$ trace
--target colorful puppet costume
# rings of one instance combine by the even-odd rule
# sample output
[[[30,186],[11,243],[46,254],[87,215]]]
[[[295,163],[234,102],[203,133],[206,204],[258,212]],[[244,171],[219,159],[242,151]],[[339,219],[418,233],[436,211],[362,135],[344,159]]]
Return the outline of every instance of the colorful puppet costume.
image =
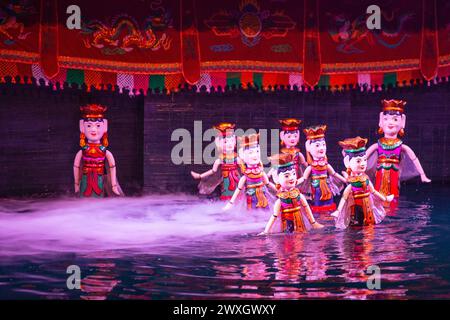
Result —
[[[265,184],[263,179],[264,171],[262,164],[250,166],[246,165],[243,171],[246,178],[246,182],[245,186],[246,190],[247,207],[248,209],[257,208],[268,208],[268,202],[267,195],[268,191]]]
[[[105,133],[101,139],[101,143],[90,143],[82,132],[80,135],[80,145],[82,152],[82,156],[80,164],[80,197],[90,197],[99,198],[107,196],[113,196],[114,194],[110,178],[110,170],[106,156],[108,144],[107,133]],[[80,107],[82,115],[82,120],[95,122],[96,121],[103,121],[107,106],[93,104]],[[117,181],[117,185],[120,195],[124,195]]]
[[[201,178],[200,182],[198,186],[200,194],[211,194],[220,184],[221,193],[220,200],[230,200],[237,187],[240,178],[239,167],[239,161],[236,151],[229,152],[222,146],[218,147],[220,166],[216,172]],[[223,122],[218,124],[213,127],[217,132],[219,136],[222,140],[230,137],[234,138],[234,132],[235,124],[227,123]]]
[[[415,159],[411,159],[407,152],[403,152],[403,141],[397,137],[386,138],[388,137],[383,137],[378,140],[376,151],[370,154],[368,160],[368,173],[370,177],[375,179],[375,189],[384,195],[393,194],[397,199],[399,196],[400,181],[408,180],[421,174],[414,163]],[[403,115],[406,102],[401,100],[382,100],[382,113]],[[405,135],[402,128],[397,135],[401,136]],[[383,133],[381,127],[378,132]]]
[[[261,234],[268,234],[279,215],[281,218],[281,231],[288,234],[295,233],[302,233],[306,232],[312,228],[322,228],[323,226],[315,221],[311,210],[305,197],[296,186],[297,180],[297,176],[292,155],[288,154],[278,154],[270,157],[271,164],[277,169],[276,175],[279,182],[277,186],[277,195],[278,199],[275,201],[273,214],[268,221],[264,230]]]
[[[281,208],[280,212],[281,218],[282,232],[288,233],[299,232],[307,232],[311,227],[305,211],[308,204],[305,198],[301,196],[301,191],[297,188],[288,191],[286,190],[281,190],[277,195],[280,200]]]
[[[246,177],[245,184],[245,191],[247,203],[247,209],[260,208],[265,209],[269,208],[268,191],[266,185],[267,182],[263,181],[267,177],[264,171],[264,168],[261,162],[260,163],[251,165],[249,164],[241,164],[242,168],[241,170]],[[255,148],[259,148],[259,134],[251,134],[240,138],[240,148],[245,149]]]
[[[314,159],[309,152],[307,152],[307,161],[311,169],[310,173],[305,181],[302,185],[302,192],[311,192],[312,203],[311,208],[313,212],[331,212],[337,209],[333,197],[339,194],[345,184],[335,177],[335,173],[333,169],[334,174],[330,174],[329,164],[325,154],[322,158]],[[326,125],[320,125],[318,126],[310,127],[303,130],[309,143],[314,143],[316,141],[324,141],[327,127]]]
[[[296,168],[297,176],[303,176],[303,167],[304,157],[299,148],[294,146],[286,147],[282,140],[282,146],[280,150],[281,154],[290,154],[293,156],[293,160],[295,168]],[[299,129],[300,123],[301,125],[301,120],[296,119],[292,118],[289,118],[280,120],[279,121],[281,125],[281,131],[285,133],[296,132],[300,134]]]
[[[350,191],[347,196],[344,192],[343,199],[345,202],[344,206],[341,210],[336,218],[335,224],[337,228],[345,229],[349,226],[361,226],[377,224],[381,222],[385,216],[385,210],[382,202],[378,197],[374,197],[374,188],[368,176],[364,173],[358,174],[354,173],[349,170],[349,176],[347,180],[350,185]],[[367,139],[357,137],[344,140],[339,142],[346,154],[354,157],[363,156],[365,155]]]

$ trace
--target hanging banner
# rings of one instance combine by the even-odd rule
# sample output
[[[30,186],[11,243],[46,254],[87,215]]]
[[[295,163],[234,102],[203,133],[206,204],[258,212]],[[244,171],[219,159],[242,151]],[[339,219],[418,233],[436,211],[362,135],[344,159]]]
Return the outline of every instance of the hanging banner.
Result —
[[[275,72],[300,72],[302,60],[302,41],[303,13],[302,1],[295,0],[277,1],[247,0],[230,0],[220,2],[211,0],[208,5],[197,6],[198,12],[202,58],[202,70],[207,71]]]
[[[408,1],[402,0],[378,3],[380,11],[380,29],[368,29],[367,24],[367,19],[371,14],[366,13],[368,7],[376,3],[370,0],[353,1],[349,0],[336,1],[332,0],[320,0],[320,18],[322,63],[323,73],[374,72],[395,71],[405,69],[417,69],[419,65],[422,16],[422,1]]]
[[[39,62],[39,43],[40,21],[40,10],[41,0],[31,0],[24,2],[17,2],[17,3],[5,1],[0,7],[0,60],[5,61],[18,62],[31,64]]]
[[[134,1],[132,5],[125,1],[117,1],[109,4],[96,1],[79,1],[78,5],[81,11],[81,29],[69,29],[65,26],[66,20],[69,16],[66,12],[66,8],[74,2],[70,0],[58,0],[61,22],[59,35],[60,43],[60,65],[71,68],[82,68],[101,71],[135,74],[147,74],[176,73],[180,72],[180,41],[178,29],[179,13],[178,6],[180,0],[150,0]]]
[[[303,51],[304,55],[303,77],[306,84],[310,86],[314,86],[319,82],[321,71],[321,51],[320,44],[319,21],[319,0],[305,0],[304,5],[304,11],[305,19]]]
[[[426,80],[431,80],[437,75],[438,67],[438,58],[439,54],[438,43],[438,37],[436,17],[436,0],[423,0],[422,29],[421,54],[420,57],[420,69],[423,76]]]
[[[182,73],[186,81],[190,84],[196,84],[200,79],[200,50],[198,29],[197,24],[195,0],[180,0],[180,10],[181,42]]]
[[[58,58],[59,41],[58,36],[58,28],[57,5],[57,0],[41,0],[41,8],[40,15],[41,13],[40,26],[40,45],[39,49],[40,57],[40,64],[45,75],[50,79],[57,75],[59,71]]]

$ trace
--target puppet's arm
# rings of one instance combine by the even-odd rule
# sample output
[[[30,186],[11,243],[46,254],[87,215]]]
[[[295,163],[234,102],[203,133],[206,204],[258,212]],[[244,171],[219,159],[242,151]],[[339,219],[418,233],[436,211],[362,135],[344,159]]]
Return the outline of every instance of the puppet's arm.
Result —
[[[274,212],[267,223],[263,232],[262,232],[257,235],[267,235],[270,231],[275,221],[280,213],[281,209],[281,203],[279,199],[277,199],[274,205]]]
[[[421,181],[427,183],[431,182],[431,181],[426,175],[419,160],[412,149],[406,145],[403,144],[402,147],[402,151],[406,152],[407,154],[412,160],[416,168],[420,175],[421,179]]]
[[[112,188],[112,190],[116,195],[120,195],[119,189],[118,188],[116,170],[116,165],[115,160],[111,152],[110,151],[106,151],[106,158],[108,162],[110,171],[110,176]]]
[[[328,173],[333,176],[334,176],[338,179],[344,183],[347,183],[347,179],[335,171],[331,165],[329,164],[328,163],[327,170],[328,168]]]
[[[264,172],[263,173],[263,183],[273,190],[274,192],[278,192],[278,190],[275,185],[274,183],[270,182],[268,175]]]
[[[209,170],[201,174],[191,171],[191,174],[194,179],[201,179],[209,176],[215,173],[218,169],[222,162],[220,159],[216,159],[213,165],[212,169]]]
[[[246,182],[246,177],[245,175],[241,177],[238,183],[238,185],[232,197],[222,210],[226,211],[229,210],[233,205],[240,192],[243,188]]]
[[[307,162],[304,156],[301,152],[298,153],[299,159],[300,164],[301,164],[306,167],[308,167],[309,164]]]
[[[376,143],[374,144],[372,144],[366,151],[366,155],[368,159],[372,153],[377,150],[378,146],[378,144]]]
[[[316,229],[323,228],[324,226],[316,221],[313,215],[309,205],[304,195],[302,193],[300,196],[300,200],[301,204],[304,208],[308,219],[312,227],[312,228]]]
[[[74,180],[74,189],[75,193],[78,193],[80,190],[80,173],[81,167],[80,169],[82,154],[82,150],[78,151],[74,160],[73,168]]]
[[[308,166],[305,170],[302,177],[300,177],[297,181],[297,185],[301,184],[308,179],[308,178],[310,174],[312,169],[311,166]]]
[[[378,197],[381,201],[386,202],[390,202],[394,199],[394,195],[389,195],[385,196],[376,190],[375,189],[371,181],[369,187],[371,193],[375,195],[374,196]]]
[[[348,185],[345,189],[343,193],[342,197],[339,203],[337,210],[331,214],[333,216],[337,218],[343,209],[351,191],[351,185]]]

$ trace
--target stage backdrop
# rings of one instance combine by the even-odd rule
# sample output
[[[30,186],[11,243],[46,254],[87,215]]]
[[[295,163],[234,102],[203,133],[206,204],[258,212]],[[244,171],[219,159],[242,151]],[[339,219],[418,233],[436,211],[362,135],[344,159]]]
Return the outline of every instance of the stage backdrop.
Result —
[[[450,65],[450,5],[448,0],[417,0],[377,1],[381,14],[381,30],[371,30],[366,27],[367,9],[374,1],[328,0],[235,0],[219,1],[197,0],[133,0],[110,3],[84,0],[25,0],[12,2],[1,1],[0,9],[0,76],[33,73],[51,80],[65,78],[79,80],[81,76],[88,83],[97,84],[113,80],[138,89],[146,86],[150,75],[159,76],[150,81],[171,86],[181,78],[191,84],[213,82],[273,84],[285,84],[300,80],[308,85],[355,83],[362,77],[372,83],[382,82],[385,73],[399,73],[398,79],[414,71],[429,81]],[[75,4],[79,7],[81,14],[81,29],[67,29],[66,22],[70,18],[66,8]]]
[[[249,128],[264,129],[278,128],[278,119],[284,117],[297,117],[303,120],[302,127],[323,123],[328,125],[327,141],[329,160],[338,171],[343,169],[342,158],[338,140],[357,135],[369,138],[370,144],[375,142],[381,98],[398,98],[407,100],[406,110],[407,120],[405,143],[412,147],[420,159],[428,176],[437,184],[450,182],[450,130],[449,81],[432,87],[422,86],[397,88],[390,92],[371,93],[355,91],[336,92],[318,91],[309,93],[289,91],[265,92],[261,93],[246,90],[223,93],[194,93],[185,91],[170,95],[154,95],[131,97],[127,92],[120,94],[115,91],[87,91],[79,89],[52,90],[48,87],[34,85],[0,84],[0,196],[26,196],[34,194],[71,194],[73,190],[72,166],[74,157],[79,147],[79,106],[89,102],[101,103],[108,106],[110,149],[117,159],[118,177],[126,195],[132,195],[147,192],[179,192],[196,193],[196,182],[190,176],[190,170],[203,171],[209,169],[209,165],[174,165],[171,160],[171,151],[178,141],[171,141],[172,132],[176,129],[186,129],[195,139],[201,139],[201,134],[194,136],[194,120],[202,121],[203,131],[220,121],[236,122],[237,126],[245,130]],[[300,148],[304,151],[304,135],[302,134]],[[194,160],[191,152],[189,159]]]
[[[390,93],[383,92],[373,93],[348,92],[335,94],[317,94],[297,92],[271,92],[262,94],[246,91],[239,94],[233,92],[200,95],[186,94],[175,95],[169,98],[145,99],[144,162],[144,190],[150,192],[181,191],[196,192],[197,181],[192,180],[190,170],[201,172],[211,169],[211,165],[174,165],[171,160],[171,151],[180,141],[171,141],[171,134],[175,129],[185,128],[194,136],[194,121],[202,120],[203,131],[220,121],[236,122],[237,127],[245,130],[249,128],[262,129],[279,128],[278,119],[285,117],[295,117],[303,120],[301,128],[311,125],[328,124],[327,140],[329,161],[338,171],[344,170],[341,151],[337,141],[356,135],[369,138],[369,144],[375,143],[377,139],[378,120],[382,99],[403,99],[407,101],[406,110],[407,118],[406,135],[403,141],[413,148],[423,165],[428,176],[436,182],[450,182],[450,151],[448,147],[450,136],[450,120],[448,100],[450,96],[448,89],[443,87],[430,91],[426,88],[405,89]],[[300,146],[303,153],[305,138],[302,132]],[[193,163],[194,143],[191,147],[191,163]],[[204,148],[211,142],[203,142]],[[196,139],[202,139],[197,134]]]

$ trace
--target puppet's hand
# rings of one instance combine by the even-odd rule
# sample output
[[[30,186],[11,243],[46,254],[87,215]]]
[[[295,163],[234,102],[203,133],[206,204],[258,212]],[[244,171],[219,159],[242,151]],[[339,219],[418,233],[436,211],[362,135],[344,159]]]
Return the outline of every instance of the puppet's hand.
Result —
[[[391,195],[386,196],[386,200],[387,202],[391,202],[393,200],[395,196],[391,194]]]
[[[348,173],[346,171],[342,171],[342,175],[347,181],[348,177]]]
[[[316,221],[316,222],[312,224],[312,228],[315,229],[320,229],[324,227],[324,226]]]
[[[257,235],[260,236],[264,236],[268,234],[264,231],[261,232]]]
[[[432,181],[424,174],[422,174],[421,177],[421,181],[424,183],[429,183]]]
[[[120,193],[117,185],[116,185],[112,187],[112,191],[115,193],[113,194],[120,195]]]
[[[200,179],[201,177],[201,175],[193,171],[191,171],[191,176],[195,179]]]
[[[225,211],[227,211],[232,208],[232,203],[228,202],[223,208],[222,210]]]
[[[332,213],[331,214],[332,217],[336,217],[336,219],[339,215],[339,210],[337,210]]]

